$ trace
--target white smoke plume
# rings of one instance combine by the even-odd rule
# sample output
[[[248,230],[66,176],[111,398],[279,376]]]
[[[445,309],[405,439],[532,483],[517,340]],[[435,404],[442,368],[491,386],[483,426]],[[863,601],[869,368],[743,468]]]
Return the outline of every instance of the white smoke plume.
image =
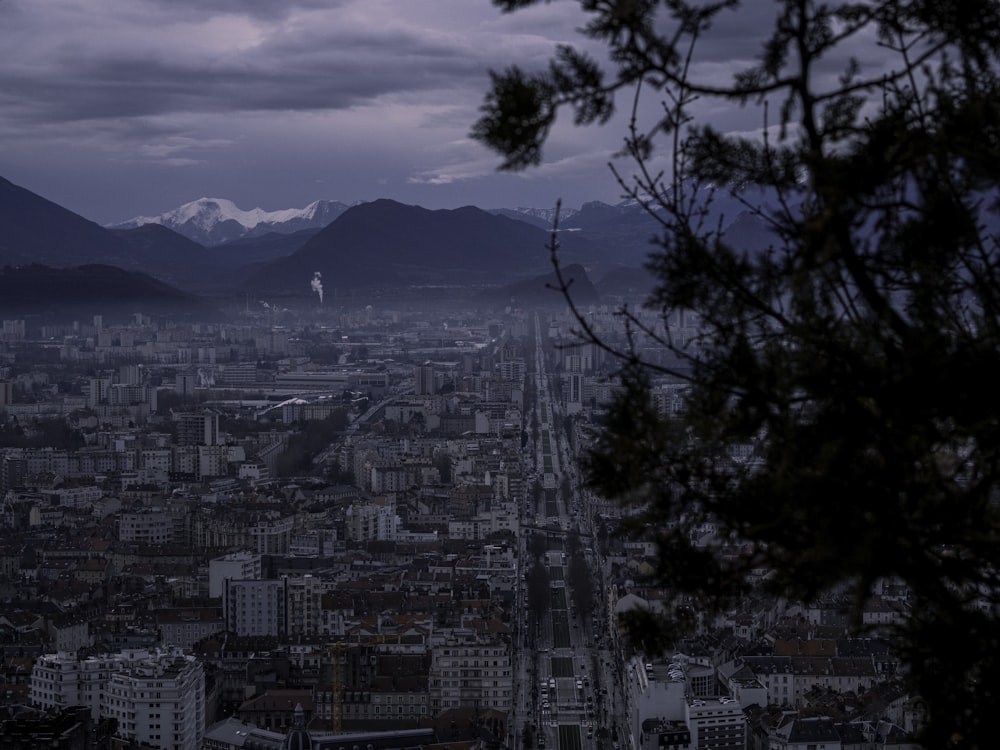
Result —
[[[318,294],[320,304],[323,304],[323,289],[320,271],[315,271],[311,283],[311,289]]]

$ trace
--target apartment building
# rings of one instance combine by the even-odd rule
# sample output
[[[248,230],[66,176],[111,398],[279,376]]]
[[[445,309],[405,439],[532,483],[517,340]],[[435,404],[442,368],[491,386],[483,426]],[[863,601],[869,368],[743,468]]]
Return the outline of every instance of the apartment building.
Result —
[[[320,633],[323,628],[324,614],[322,608],[322,596],[326,588],[321,578],[310,575],[287,578],[288,606],[288,632],[292,635],[310,635]]]
[[[193,657],[175,652],[136,662],[129,669],[112,673],[102,696],[102,715],[118,722],[117,735],[130,741],[167,750],[196,750],[200,748],[205,726],[205,712],[204,673],[202,665]]]
[[[691,750],[743,750],[746,746],[746,723],[740,703],[734,699],[726,697],[701,699],[692,697],[688,700],[685,721],[691,733]]]
[[[227,630],[242,636],[261,636],[284,637],[288,632],[288,580],[284,578],[277,580],[242,580],[226,579],[223,588],[223,616]]]
[[[429,683],[431,713],[436,714],[444,710],[466,706],[508,712],[511,706],[513,681],[509,638],[500,633],[462,628],[434,636]]]
[[[134,542],[150,545],[161,545],[173,542],[175,526],[173,514],[163,509],[145,509],[133,512],[121,512],[118,521],[118,532],[119,540],[125,542]]]
[[[64,652],[43,655],[35,661],[29,684],[32,705],[42,709],[64,709],[70,706],[85,706],[93,719],[113,719],[117,721],[117,737],[166,750],[198,750],[204,732],[205,714],[204,670],[195,657],[185,655],[178,649],[161,649],[155,651],[131,650],[80,659],[74,654]]]

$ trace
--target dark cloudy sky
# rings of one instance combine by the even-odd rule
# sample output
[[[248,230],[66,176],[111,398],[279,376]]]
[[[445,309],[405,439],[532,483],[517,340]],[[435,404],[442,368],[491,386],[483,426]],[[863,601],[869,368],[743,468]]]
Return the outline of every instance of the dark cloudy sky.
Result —
[[[467,137],[488,84],[488,71],[516,62],[527,68],[544,66],[556,43],[580,41],[574,30],[582,21],[577,1],[561,0],[505,16],[487,0],[0,0],[0,175],[101,224],[160,213],[202,196],[230,198],[243,209],[300,207],[321,197],[349,202],[386,197],[434,208],[473,204],[486,208],[527,205],[550,208],[558,197],[571,207],[592,199],[614,202],[622,196],[605,165],[621,143],[621,121],[601,129],[559,125],[541,167],[516,175],[497,173],[498,158]],[[774,14],[769,3],[756,1],[721,25],[702,62],[701,74],[726,80],[755,54],[760,38],[749,32]],[[713,113],[727,128],[752,130],[760,124],[760,113],[727,111]]]

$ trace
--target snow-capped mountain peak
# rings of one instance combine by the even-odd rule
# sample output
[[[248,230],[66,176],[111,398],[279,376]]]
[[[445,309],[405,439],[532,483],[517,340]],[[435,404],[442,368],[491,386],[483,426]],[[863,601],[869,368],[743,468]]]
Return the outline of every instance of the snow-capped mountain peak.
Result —
[[[326,226],[349,207],[337,201],[322,200],[315,201],[300,209],[296,208],[270,211],[259,208],[244,211],[229,199],[203,197],[156,216],[142,216],[109,226],[115,229],[131,229],[147,224],[161,224],[203,245],[215,245],[244,237],[257,236],[271,232],[285,234],[312,228],[318,229]]]

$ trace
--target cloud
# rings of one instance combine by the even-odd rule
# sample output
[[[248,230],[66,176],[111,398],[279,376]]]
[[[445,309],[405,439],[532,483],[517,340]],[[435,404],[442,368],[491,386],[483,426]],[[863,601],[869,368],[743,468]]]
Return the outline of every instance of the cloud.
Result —
[[[318,111],[350,108],[393,92],[448,89],[484,80],[485,67],[474,43],[458,29],[440,29],[418,26],[400,18],[378,24],[379,13],[362,12],[358,4],[276,3],[285,7],[281,13],[262,13],[266,3],[253,3],[237,14],[242,2],[182,3],[168,16],[162,7],[176,4],[139,3],[150,15],[142,18],[135,9],[97,25],[92,16],[81,20],[78,7],[65,0],[30,20],[21,20],[19,32],[34,39],[32,44],[2,44],[0,58],[5,73],[0,98],[0,112],[24,123],[146,117],[168,113],[267,111]],[[97,5],[121,6],[112,0]]]
[[[574,128],[569,112],[556,124],[541,167],[514,175],[495,172],[501,159],[467,137],[488,86],[488,71],[517,64],[530,69],[545,67],[557,43],[577,44],[601,58],[603,47],[577,34],[587,19],[578,2],[551,2],[506,15],[485,0],[3,0],[0,11],[0,174],[99,221],[159,213],[207,193],[273,209],[301,206],[321,196],[349,201],[391,197],[434,207],[474,203],[500,205],[613,198],[619,191],[606,166],[621,145],[627,111],[603,128]],[[753,2],[722,15],[700,46],[696,73],[711,82],[729,83],[735,70],[753,61],[762,39],[751,31],[772,24],[774,4]],[[698,111],[725,129],[751,131],[762,126],[760,111],[717,107],[705,100]],[[643,102],[642,116],[656,118],[659,97]],[[844,62],[837,58],[818,71],[824,76]]]

